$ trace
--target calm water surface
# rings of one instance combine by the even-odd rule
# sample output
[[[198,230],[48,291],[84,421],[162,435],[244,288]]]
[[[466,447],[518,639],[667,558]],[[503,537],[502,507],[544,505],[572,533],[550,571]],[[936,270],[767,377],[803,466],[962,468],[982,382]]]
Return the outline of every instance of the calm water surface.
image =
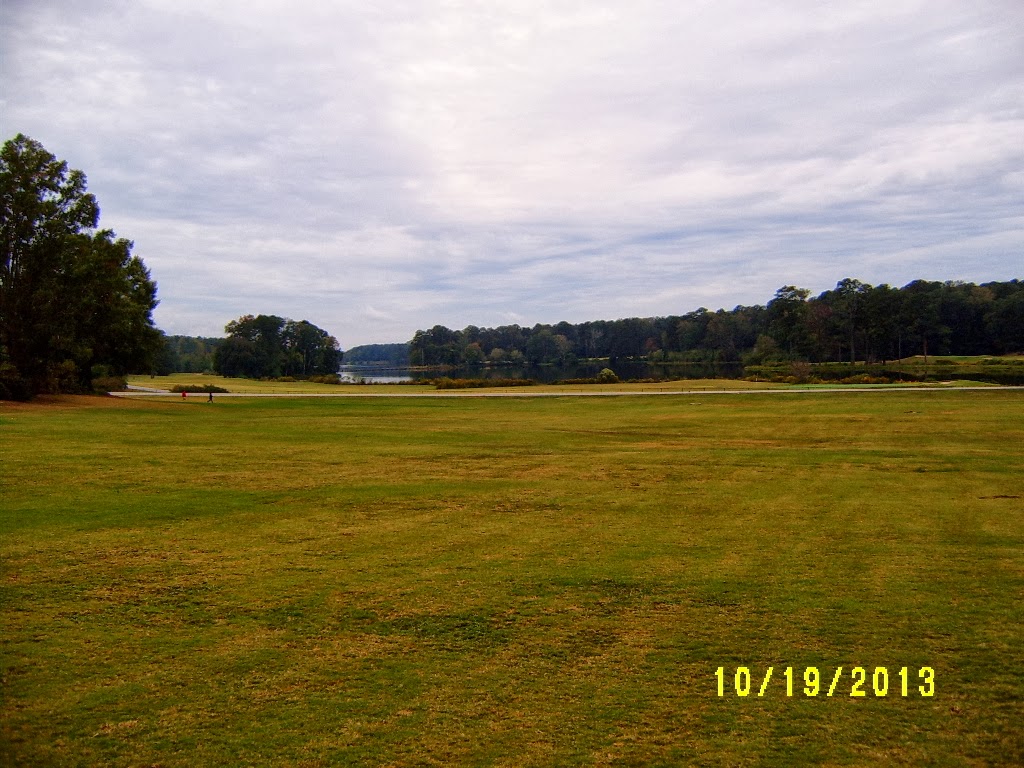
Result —
[[[368,366],[342,366],[340,372],[343,380],[361,383],[401,383],[431,379],[442,377],[474,379],[495,379],[510,378],[531,379],[543,383],[549,383],[571,379],[594,378],[605,367],[611,367],[621,379],[677,379],[740,378],[744,372],[740,363],[710,364],[697,363],[668,365],[631,362],[610,364],[606,362],[584,363],[567,366],[465,366],[439,370],[414,370],[407,368],[392,368]]]

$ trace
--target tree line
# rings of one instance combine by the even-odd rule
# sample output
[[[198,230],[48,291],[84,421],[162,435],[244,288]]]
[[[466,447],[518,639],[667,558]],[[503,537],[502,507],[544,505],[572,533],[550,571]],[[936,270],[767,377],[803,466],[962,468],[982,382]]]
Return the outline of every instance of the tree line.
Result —
[[[416,332],[409,346],[412,365],[519,364],[565,364],[584,358],[645,359],[654,362],[729,362],[760,363],[790,361],[829,362],[886,362],[912,355],[969,355],[1004,354],[1024,351],[1024,283],[1018,280],[985,283],[914,281],[901,288],[874,286],[846,277],[832,289],[812,298],[809,290],[790,285],[780,288],[769,303],[712,312],[704,307],[684,315],[577,323],[538,324],[529,329],[518,325],[452,330],[440,325]]]
[[[153,372],[158,375],[168,375],[174,373],[214,373],[214,353],[224,339],[219,337],[197,337],[181,335],[165,335]]]
[[[124,374],[212,368],[225,376],[263,377],[334,375],[344,355],[334,337],[311,323],[269,315],[246,315],[227,324],[225,340],[164,336],[152,322],[158,288],[130,242],[99,226],[99,207],[81,171],[71,169],[35,141],[19,133],[0,148],[0,398],[29,398],[40,392],[84,391]],[[409,345],[375,345],[366,356],[396,360],[406,354],[411,365],[562,363],[591,358],[632,358],[661,362],[890,361],[912,354],[963,355],[1001,354],[1024,351],[1024,284],[1017,280],[983,283],[915,281],[903,287],[872,286],[848,277],[813,299],[808,290],[791,285],[780,288],[768,304],[711,312],[705,307],[681,316],[486,328],[449,329],[440,325],[416,332]]]
[[[141,259],[132,254],[133,243],[99,227],[99,207],[95,197],[86,191],[86,176],[49,153],[41,144],[19,133],[0,148],[0,399],[26,399],[45,392],[88,391],[94,382],[151,367],[162,337],[151,319],[158,289]]]
[[[337,374],[343,357],[338,341],[326,331],[305,320],[296,321],[276,315],[246,315],[225,325],[227,337],[218,344],[213,354],[213,370],[223,376],[256,378],[303,377]]]
[[[345,362],[349,365],[369,365],[403,367],[409,365],[409,343],[388,343],[386,344],[370,344],[353,347],[347,350],[345,354]]]
[[[228,376],[266,377],[336,375],[343,355],[336,338],[306,320],[296,321],[272,315],[246,315],[226,325],[227,338],[168,337],[155,327],[151,313],[157,304],[157,287],[141,258],[132,254],[133,243],[99,227],[99,204],[86,189],[86,176],[49,153],[40,143],[20,133],[0,148],[0,399],[29,399],[40,393],[103,391],[118,387],[126,374],[213,370]]]
[[[173,373],[216,373],[215,362],[217,350],[226,340],[221,337],[205,337],[178,335],[164,336],[162,350],[158,356],[155,371],[158,375],[167,375]],[[389,367],[404,367],[409,365],[409,343],[392,343],[390,344],[372,344],[352,347],[342,352],[344,364]]]

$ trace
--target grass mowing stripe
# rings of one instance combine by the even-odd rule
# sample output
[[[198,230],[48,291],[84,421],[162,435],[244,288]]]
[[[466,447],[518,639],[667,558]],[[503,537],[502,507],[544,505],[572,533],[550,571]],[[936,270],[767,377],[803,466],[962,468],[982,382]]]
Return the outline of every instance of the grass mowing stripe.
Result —
[[[0,418],[4,455],[0,523],[0,746],[4,764],[515,764],[519,765],[876,763],[949,765],[1021,763],[1024,558],[1024,421],[1017,392],[897,392],[846,397],[499,400],[224,400],[218,403],[71,401],[63,406],[5,406]],[[936,697],[893,695],[853,700],[840,682],[833,697],[801,695],[803,669],[934,667]],[[715,669],[746,666],[758,680],[769,667],[795,668],[798,696],[770,684],[762,697],[717,697]]]

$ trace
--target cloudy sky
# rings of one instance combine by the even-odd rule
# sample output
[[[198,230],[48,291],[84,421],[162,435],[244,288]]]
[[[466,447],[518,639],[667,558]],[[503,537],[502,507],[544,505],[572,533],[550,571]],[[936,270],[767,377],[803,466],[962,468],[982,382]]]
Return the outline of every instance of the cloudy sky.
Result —
[[[343,346],[408,340],[416,330],[440,323],[454,328],[665,315],[767,302],[781,285],[795,284],[820,293],[845,277],[900,286],[914,279],[989,281],[1024,277],[1024,3],[1019,0],[782,0],[773,3],[725,0],[127,0],[0,0],[0,139],[24,132],[86,174],[102,209],[101,224],[132,240],[160,286],[156,323],[169,334],[222,335],[224,323],[248,312],[307,319],[337,335]]]

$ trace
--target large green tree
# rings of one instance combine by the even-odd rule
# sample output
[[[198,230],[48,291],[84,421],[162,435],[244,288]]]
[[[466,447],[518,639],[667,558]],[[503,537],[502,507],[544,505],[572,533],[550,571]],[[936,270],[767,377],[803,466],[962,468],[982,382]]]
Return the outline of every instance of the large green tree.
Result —
[[[297,376],[337,374],[343,355],[336,338],[306,320],[294,321],[276,315],[246,315],[228,323],[225,328],[228,337],[219,345],[214,356],[214,367],[217,372],[229,377],[270,378],[286,375]]]
[[[789,285],[779,288],[774,297],[767,305],[768,319],[768,334],[788,356],[795,359],[806,356],[811,346],[807,320],[809,312],[807,301],[811,291]]]
[[[107,230],[96,230],[100,211],[95,197],[86,191],[86,176],[80,171],[71,169],[37,142],[21,134],[6,142],[0,151],[0,397],[31,397],[34,393],[85,390],[96,372],[120,374],[148,370],[162,340],[151,319],[156,304],[156,286],[141,259],[131,254],[132,243]]]
[[[327,375],[337,373],[341,363],[343,354],[336,339],[326,331],[305,320],[299,321],[287,320],[281,334],[285,353],[284,357],[285,373],[289,375]]]

